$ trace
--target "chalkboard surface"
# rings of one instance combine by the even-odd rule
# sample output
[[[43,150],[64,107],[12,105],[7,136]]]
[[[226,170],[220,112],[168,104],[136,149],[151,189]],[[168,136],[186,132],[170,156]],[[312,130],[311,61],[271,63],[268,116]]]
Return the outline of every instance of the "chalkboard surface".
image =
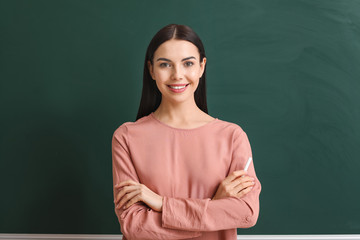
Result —
[[[238,234],[305,234],[360,233],[360,123],[360,1],[279,0],[217,1],[202,0],[160,1],[42,0],[1,0],[0,5],[0,182],[1,186],[0,209],[0,233],[13,233],[113,234],[121,233],[113,207],[111,160],[111,138],[114,130],[124,122],[135,120],[141,96],[143,63],[147,46],[153,35],[162,27],[170,23],[186,24],[192,27],[204,42],[207,57],[207,90],[209,114],[214,117],[239,124],[247,133],[252,147],[255,167],[263,188],[260,198],[260,215],[256,226],[249,229],[238,229]]]

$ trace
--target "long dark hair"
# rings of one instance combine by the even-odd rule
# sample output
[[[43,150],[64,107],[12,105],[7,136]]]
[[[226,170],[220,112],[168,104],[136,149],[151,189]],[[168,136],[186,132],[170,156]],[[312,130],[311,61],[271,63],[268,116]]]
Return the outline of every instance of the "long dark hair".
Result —
[[[205,56],[205,51],[202,42],[196,33],[189,27],[185,25],[169,24],[158,31],[152,39],[147,49],[144,63],[143,82],[142,94],[140,104],[137,115],[136,120],[143,117],[148,115],[157,109],[161,102],[162,97],[161,93],[158,89],[156,83],[152,78],[149,71],[148,64],[149,60],[153,65],[153,59],[154,53],[161,44],[171,39],[185,40],[190,42],[194,44],[198,49],[200,54],[200,63]],[[208,113],[207,107],[206,94],[206,65],[202,76],[199,81],[198,87],[194,93],[194,98],[197,105],[200,109],[206,113]]]

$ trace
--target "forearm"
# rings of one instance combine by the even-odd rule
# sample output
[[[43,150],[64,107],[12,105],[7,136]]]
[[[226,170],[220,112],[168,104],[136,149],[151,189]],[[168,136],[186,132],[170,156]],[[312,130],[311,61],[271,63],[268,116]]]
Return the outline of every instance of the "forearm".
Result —
[[[252,193],[243,198],[231,197],[216,200],[206,199],[194,199],[174,198],[164,197],[164,201],[162,213],[162,226],[167,228],[191,231],[213,231],[237,228],[248,228],[254,226],[257,221],[259,213],[259,201],[258,199],[261,188],[260,182],[258,182]]]
[[[162,213],[153,210],[144,204],[142,203],[137,203],[125,210],[116,210],[116,214],[118,218],[121,227],[121,231],[124,235],[130,239],[185,239],[197,237],[202,236],[201,232],[197,231],[189,231],[174,229],[170,229],[162,227]]]

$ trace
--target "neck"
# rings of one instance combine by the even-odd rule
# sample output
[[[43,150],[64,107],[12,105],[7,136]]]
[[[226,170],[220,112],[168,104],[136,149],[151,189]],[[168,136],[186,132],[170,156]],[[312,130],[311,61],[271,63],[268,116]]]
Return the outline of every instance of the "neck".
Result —
[[[154,111],[154,115],[159,119],[168,122],[177,122],[188,123],[192,121],[200,116],[201,116],[205,113],[200,109],[199,109],[195,102],[194,98],[193,98],[188,101],[182,102],[173,102],[165,101],[163,98],[158,108]]]

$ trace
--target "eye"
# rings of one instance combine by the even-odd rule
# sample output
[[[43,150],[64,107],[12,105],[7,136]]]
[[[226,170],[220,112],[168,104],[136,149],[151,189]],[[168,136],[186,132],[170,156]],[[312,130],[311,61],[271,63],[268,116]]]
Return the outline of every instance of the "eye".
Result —
[[[164,62],[160,64],[160,67],[166,67],[170,66],[169,63]]]
[[[188,62],[187,63],[186,61],[185,66],[189,67],[193,65],[194,63],[190,61]]]

